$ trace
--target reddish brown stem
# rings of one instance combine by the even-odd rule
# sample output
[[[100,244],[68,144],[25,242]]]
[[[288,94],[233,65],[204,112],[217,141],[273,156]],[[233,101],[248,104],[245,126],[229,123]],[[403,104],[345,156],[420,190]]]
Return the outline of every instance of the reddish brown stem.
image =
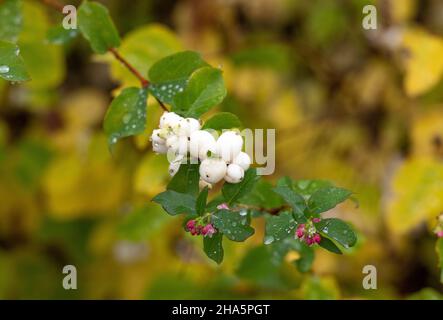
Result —
[[[150,82],[139,73],[128,61],[121,56],[115,48],[110,48],[108,51],[113,54],[114,57],[119,61],[136,77],[137,77],[141,84],[143,88],[145,88],[149,86]]]
[[[44,4],[60,12],[60,13],[64,13],[63,12],[64,5],[56,0],[41,0]]]

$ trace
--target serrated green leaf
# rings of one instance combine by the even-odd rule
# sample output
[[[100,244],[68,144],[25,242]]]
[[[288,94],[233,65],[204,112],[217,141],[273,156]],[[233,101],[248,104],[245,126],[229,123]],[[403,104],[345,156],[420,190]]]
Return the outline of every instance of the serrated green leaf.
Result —
[[[324,235],[329,238],[333,239],[346,248],[351,247],[355,245],[357,239],[355,234],[351,227],[348,224],[341,220],[336,218],[326,218],[328,219],[323,219],[319,222],[315,224],[315,227]]]
[[[94,52],[101,54],[106,53],[109,49],[118,47],[120,44],[120,40],[119,35],[106,7],[96,2],[84,1],[78,10],[78,25],[80,30],[83,35],[89,42]]]
[[[220,112],[215,115],[206,121],[202,128],[203,129],[208,129],[221,130],[225,129],[238,128],[242,126],[241,122],[237,116],[229,112]]]
[[[157,203],[161,205],[166,212],[171,215],[184,214],[195,214],[196,212],[195,210],[196,200],[193,196],[188,194],[176,192],[171,190],[167,190],[159,194],[152,199],[152,201]]]
[[[12,43],[4,41],[0,41],[0,77],[8,81],[22,81],[29,80],[29,76],[25,68],[24,62],[20,55],[20,51],[18,46]]]
[[[0,5],[0,40],[15,42],[17,39],[22,27],[22,21],[21,4],[19,0],[4,0]]]
[[[304,216],[304,212],[306,208],[306,203],[303,197],[297,193],[295,192],[290,188],[286,186],[281,186],[273,188],[273,191],[281,196],[292,208],[297,222],[301,223],[306,221],[306,217]]]
[[[239,242],[244,241],[248,238],[254,234],[254,229],[245,223],[245,219],[237,212],[226,210],[220,210],[215,212],[212,216],[211,222],[215,225],[214,226],[230,240]]]
[[[47,33],[47,37],[46,37],[49,43],[57,45],[63,45],[68,43],[77,37],[78,33],[78,29],[66,29],[60,24],[61,25],[54,26],[49,29]]]
[[[237,201],[251,191],[255,184],[260,178],[257,174],[255,168],[250,168],[245,172],[244,179],[240,183],[234,184],[228,183],[224,183],[222,189],[222,193],[224,197],[226,202],[230,205]]]
[[[213,107],[222,102],[226,95],[226,90],[221,70],[210,67],[203,67],[193,72],[189,79],[186,87],[183,91],[176,94],[173,99],[173,111],[185,117],[191,117],[198,118]]]
[[[182,193],[187,193],[192,195],[196,197],[199,191],[199,181],[200,177],[199,172],[199,164],[182,164],[178,172],[177,172],[169,183],[167,187],[168,190],[173,190]]]
[[[146,123],[146,113],[147,89],[143,88],[129,87],[131,88],[126,88],[113,100],[106,113],[103,126],[104,130],[108,137],[108,141],[109,145],[113,145],[121,138],[137,134],[144,131]]]
[[[205,213],[207,197],[208,197],[208,187],[205,187],[200,193],[197,199],[196,204],[196,211],[198,215],[201,215]]]
[[[224,253],[222,242],[223,235],[221,233],[217,232],[211,237],[204,237],[203,240],[204,251],[208,257],[214,261],[218,264],[219,264],[223,261]]]
[[[296,228],[297,224],[292,215],[291,212],[284,212],[280,212],[280,214],[275,216],[268,216],[266,219],[265,236],[264,240],[264,244],[270,244],[276,241],[281,241],[281,240],[295,235],[293,231]]]
[[[308,201],[308,206],[311,213],[318,214],[324,212],[333,208],[340,203],[344,201],[350,197],[352,193],[348,190],[341,188],[331,186],[327,187],[321,188],[314,192]]]
[[[333,253],[338,254],[342,254],[342,251],[336,246],[334,242],[324,236],[323,236],[319,244],[321,247]]]

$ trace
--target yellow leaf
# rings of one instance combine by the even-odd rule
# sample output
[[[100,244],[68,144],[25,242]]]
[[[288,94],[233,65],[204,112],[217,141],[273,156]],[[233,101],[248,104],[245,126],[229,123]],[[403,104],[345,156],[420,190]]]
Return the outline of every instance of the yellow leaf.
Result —
[[[412,129],[413,154],[419,156],[426,156],[438,158],[443,156],[443,112],[441,112],[441,106],[438,106],[435,111],[429,112],[419,116],[415,120]]]
[[[439,37],[432,35],[421,29],[417,28],[412,28],[405,31],[403,41],[403,46],[407,53],[407,57],[405,62],[406,72],[404,83],[406,91],[410,96],[416,96],[424,93],[433,87],[440,79],[443,72],[443,40]]]
[[[419,224],[427,219],[435,218],[439,213],[443,211],[443,164],[428,158],[416,158],[408,160],[400,167],[395,176],[393,182],[393,196],[389,201],[387,205],[387,223],[390,230],[395,233],[400,234],[406,233]]]
[[[165,186],[169,179],[168,170],[168,162],[166,156],[162,155],[157,155],[151,152],[141,160],[134,176],[134,185],[135,191],[144,195],[151,197],[161,192],[165,189]]]

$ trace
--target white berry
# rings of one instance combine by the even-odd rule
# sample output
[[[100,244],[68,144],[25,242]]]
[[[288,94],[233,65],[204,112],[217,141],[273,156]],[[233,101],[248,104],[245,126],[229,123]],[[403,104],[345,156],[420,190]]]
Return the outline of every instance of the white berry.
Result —
[[[223,179],[226,173],[227,168],[226,164],[222,159],[214,158],[209,158],[202,161],[200,165],[199,171],[201,179],[209,183],[213,184],[218,182]]]
[[[164,112],[160,119],[160,128],[173,128],[177,127],[177,126],[182,118],[182,117],[173,112]]]
[[[236,164],[229,164],[227,168],[225,177],[224,178],[227,182],[232,183],[238,183],[243,180],[244,176],[244,172],[243,168]]]
[[[189,149],[190,153],[193,158],[198,158],[201,160],[208,158],[208,152],[215,153],[216,151],[216,142],[214,137],[207,131],[201,130],[197,130],[192,133],[190,137],[190,144]]]
[[[248,154],[244,152],[240,152],[234,159],[232,164],[236,164],[240,166],[244,171],[248,170],[249,167],[251,163],[251,160]]]
[[[152,146],[155,153],[162,154],[166,154],[168,150],[167,146],[164,144],[159,143],[157,142],[153,142]]]
[[[189,137],[192,133],[200,129],[200,123],[197,119],[191,118],[184,118],[186,119],[181,119],[179,122],[177,131],[178,135],[183,136]]]
[[[161,132],[161,130],[160,129],[157,129],[153,130],[150,140],[154,143],[156,143],[165,144],[166,143],[165,139],[160,136]]]
[[[239,133],[232,131],[226,131],[218,138],[217,143],[217,147],[216,151],[219,156],[224,160],[230,164],[234,159],[241,151],[243,144],[243,140]]]

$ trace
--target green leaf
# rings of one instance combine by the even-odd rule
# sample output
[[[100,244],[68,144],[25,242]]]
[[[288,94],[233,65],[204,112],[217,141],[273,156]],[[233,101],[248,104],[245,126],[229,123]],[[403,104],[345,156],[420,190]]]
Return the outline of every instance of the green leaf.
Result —
[[[119,47],[119,52],[141,75],[147,75],[149,70],[153,64],[161,59],[178,51],[182,50],[182,45],[175,33],[164,25],[150,23],[141,26],[125,34]],[[139,85],[139,80],[119,61],[110,57],[110,69],[112,77],[120,83],[124,87]]]
[[[438,265],[440,269],[440,282],[443,283],[443,238],[439,238],[436,243],[436,249],[438,257]]]
[[[238,128],[242,126],[241,122],[237,116],[231,113],[227,112],[220,112],[215,115],[206,121],[202,128],[203,129],[208,129],[221,130],[225,129]]]
[[[187,214],[195,214],[195,210],[196,200],[193,196],[188,194],[176,192],[171,190],[167,190],[159,194],[152,199],[152,201],[157,203],[161,205],[165,211],[171,215],[175,215],[184,213]]]
[[[197,199],[196,204],[196,211],[198,215],[201,215],[205,213],[207,197],[208,197],[208,187],[205,187],[200,193]]]
[[[143,88],[129,87],[131,88],[125,88],[112,102],[106,113],[104,120],[104,130],[108,137],[108,141],[109,145],[113,145],[121,138],[137,134],[143,132],[146,124],[146,111],[147,89]]]
[[[323,236],[319,244],[321,247],[333,253],[338,254],[342,254],[342,251],[336,246],[334,242],[324,236]]]
[[[224,197],[226,202],[230,205],[237,201],[239,199],[243,197],[252,190],[255,184],[260,178],[257,174],[255,168],[250,168],[245,172],[244,179],[240,183],[234,184],[228,183],[224,183],[222,189],[222,193]]]
[[[52,27],[48,30],[47,35],[47,39],[49,43],[59,45],[63,45],[68,43],[77,37],[78,33],[78,29],[65,29],[62,25],[59,25]]]
[[[255,247],[248,251],[242,259],[236,273],[240,278],[268,287],[280,287],[284,285],[280,272],[280,265],[274,261],[272,251],[268,246],[260,245],[262,246]]]
[[[217,232],[211,237],[204,237],[203,239],[204,251],[208,257],[214,261],[218,264],[219,264],[223,261],[224,253],[222,242],[223,235],[221,233]]]
[[[319,222],[315,224],[315,227],[324,235],[335,240],[340,244],[346,248],[351,247],[355,245],[357,239],[355,234],[351,227],[348,224],[341,220],[336,218],[326,218],[328,219],[323,219]]]
[[[312,194],[308,201],[308,206],[311,212],[316,214],[324,212],[333,208],[338,204],[344,201],[351,196],[352,192],[348,190],[341,188],[330,186],[332,187],[327,187],[319,189]]]
[[[294,235],[293,231],[297,225],[297,224],[292,215],[291,212],[282,212],[278,215],[274,216],[268,216],[266,219],[265,235],[264,242],[267,245],[272,243],[275,241],[279,241],[286,238],[290,237]]]
[[[15,42],[17,39],[22,27],[22,20],[21,5],[20,1],[16,0],[4,0],[0,5],[0,40]]]
[[[176,94],[173,99],[173,111],[185,117],[191,117],[198,118],[214,106],[222,102],[226,95],[226,90],[223,79],[221,70],[210,67],[202,67],[194,72],[189,78],[187,86],[183,91]]]
[[[202,58],[200,54],[192,51],[183,51],[168,56],[153,64],[148,73],[151,83],[150,88],[150,92],[161,101],[172,105],[175,95],[184,91],[189,78],[193,72],[200,68],[209,66]]]
[[[200,177],[199,172],[199,164],[185,164],[181,164],[179,171],[176,173],[169,183],[167,187],[168,190],[173,190],[182,193],[187,193],[192,195],[196,197],[199,191],[199,181]]]
[[[25,67],[23,60],[20,55],[20,51],[18,46],[12,43],[3,41],[0,40],[0,77],[8,81],[24,81],[30,79]]]
[[[218,230],[226,236],[230,240],[239,242],[244,241],[249,237],[254,234],[254,229],[248,225],[245,224],[246,220],[237,212],[226,210],[219,210],[212,215],[212,219],[211,221]]]
[[[304,215],[304,211],[306,208],[306,203],[303,197],[297,193],[294,192],[291,188],[283,186],[279,186],[281,187],[276,187],[272,190],[281,196],[292,208],[297,222],[301,223],[306,221],[306,217]]]
[[[92,2],[84,1],[78,10],[78,25],[82,34],[89,42],[94,52],[101,54],[106,53],[109,49],[118,47],[120,44],[120,39],[118,33],[106,7],[96,2]]]
[[[275,193],[272,189],[274,188],[272,184],[264,179],[260,179],[254,186],[251,191],[239,200],[240,203],[267,209],[272,208],[277,208],[283,206],[284,202],[281,196]]]

